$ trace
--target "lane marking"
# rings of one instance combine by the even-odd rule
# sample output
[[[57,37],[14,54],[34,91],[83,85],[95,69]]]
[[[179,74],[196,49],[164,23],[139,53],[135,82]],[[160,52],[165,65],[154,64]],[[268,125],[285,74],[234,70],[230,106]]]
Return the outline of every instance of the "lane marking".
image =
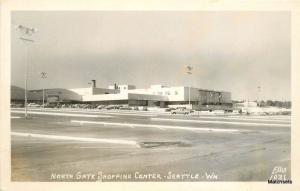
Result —
[[[79,147],[77,148],[84,149],[109,149],[116,148],[120,149],[121,148],[126,149],[129,147]]]
[[[165,129],[161,127],[155,127],[158,129],[165,131],[167,129]]]
[[[92,117],[105,118],[110,118],[114,116],[104,115],[94,115],[80,114],[64,113],[58,112],[60,113],[54,112],[40,112],[32,111],[28,111],[29,114],[46,115],[63,116],[80,117],[90,117],[94,118]],[[24,113],[24,111],[10,111],[13,113]]]
[[[242,116],[238,117],[234,116],[228,116],[228,119],[236,119],[247,120],[251,120],[266,121],[272,121],[276,122],[274,121],[283,122],[290,122],[291,120],[291,118],[276,118],[260,117],[250,117]]]
[[[286,127],[290,127],[290,124],[283,124],[265,123],[261,123],[243,122],[238,122],[222,121],[218,121],[200,120],[194,120],[182,119],[178,119],[160,118],[151,118],[151,120],[156,121],[170,121],[181,122],[198,123],[206,123],[223,124],[241,125],[247,125],[264,126],[277,126]]]
[[[19,132],[11,132],[11,135],[16,136],[28,137],[39,138],[51,139],[62,140],[80,141],[85,142],[95,142],[104,143],[117,144],[121,144],[138,146],[137,142],[135,141],[124,140],[112,139],[104,139],[94,138],[78,137],[64,136],[58,135],[40,134],[23,133]]]
[[[11,116],[11,119],[16,119],[21,118],[23,117],[17,116]]]
[[[104,114],[117,115],[130,115],[145,116],[149,116],[154,117],[162,113],[147,111],[140,111],[122,110],[87,110],[79,111],[81,110],[76,110],[60,109],[62,110],[54,109],[47,109],[46,111],[54,112],[55,111],[62,113],[64,112],[79,113],[100,113],[106,115]],[[42,112],[46,110],[41,109],[34,109],[32,108],[29,110],[34,111],[40,111]],[[17,111],[21,109],[14,108],[13,110]],[[168,115],[170,114],[168,113],[167,113]]]
[[[151,117],[155,117],[159,115],[149,114],[145,114],[131,113],[123,113],[119,112],[121,113],[115,112],[103,112],[103,114],[116,115],[132,116],[136,116]]]
[[[128,113],[124,112],[120,112],[116,111],[115,112],[109,111],[83,111],[59,110],[47,110],[50,112],[46,112],[42,110],[38,110],[34,111],[31,109],[32,111],[29,112],[33,112],[39,111],[41,113],[62,113],[73,115],[78,115],[76,114],[71,114],[73,113],[77,113],[94,114],[103,114],[103,116],[115,115],[133,116],[153,117],[159,116],[157,114],[153,113],[149,113],[141,114],[137,112]],[[20,111],[18,110],[11,110],[14,111]],[[111,117],[113,116],[109,116]],[[55,112],[56,111],[58,112]]]
[[[290,123],[290,121],[289,120],[273,119],[264,119],[250,118],[246,119],[248,118],[228,117],[217,117],[219,116],[212,117],[200,116],[197,118],[204,119],[222,119],[233,120],[248,121],[258,121],[271,122],[275,122]],[[195,119],[197,119],[196,116]]]
[[[199,128],[195,127],[176,126],[163,125],[149,124],[134,124],[124,123],[106,122],[90,121],[72,120],[69,122],[73,123],[88,124],[92,124],[109,125],[116,126],[139,127],[147,127],[163,129],[176,129],[183,130],[196,131],[200,131],[219,132],[238,132],[242,130],[230,129],[210,128],[204,127]],[[247,130],[243,130],[244,131],[249,131]]]

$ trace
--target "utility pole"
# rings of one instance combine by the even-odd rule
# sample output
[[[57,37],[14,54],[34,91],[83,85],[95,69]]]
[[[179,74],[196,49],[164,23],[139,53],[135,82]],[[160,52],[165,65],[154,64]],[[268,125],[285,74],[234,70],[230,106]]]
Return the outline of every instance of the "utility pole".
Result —
[[[30,38],[36,31],[37,33],[37,29],[28,27],[23,25],[18,25],[16,28],[16,30],[20,32],[21,34],[19,38],[22,42],[23,41],[26,47],[25,48],[25,56],[26,54],[25,63],[25,98],[24,102],[25,114],[25,118],[26,120],[28,116],[27,111],[28,98],[27,91],[28,72],[28,61],[29,63],[28,54],[28,48],[29,44],[34,42],[35,41]]]
[[[45,89],[43,84],[43,108],[44,110],[45,100]],[[41,72],[41,77],[43,80],[47,78],[47,73],[45,72]]]
[[[185,68],[186,68],[186,74],[188,75],[192,75],[192,68],[193,70],[192,66],[187,65]],[[191,105],[191,95],[190,97],[191,83],[189,86],[189,108],[191,109],[192,108]]]

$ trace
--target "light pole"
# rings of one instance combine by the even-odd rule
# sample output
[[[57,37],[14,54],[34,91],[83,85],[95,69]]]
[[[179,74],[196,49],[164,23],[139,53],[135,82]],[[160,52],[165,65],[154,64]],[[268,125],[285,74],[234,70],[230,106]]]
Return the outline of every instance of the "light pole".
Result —
[[[27,94],[27,90],[28,72],[28,67],[27,69],[28,63],[28,46],[29,44],[35,42],[31,39],[30,38],[37,30],[34,28],[27,27],[23,25],[19,25],[15,28],[21,33],[21,37],[20,35],[19,39],[24,42],[25,46],[26,46],[25,51],[26,58],[25,59],[25,99],[24,103],[25,113],[25,118],[27,119],[27,100],[28,99]]]
[[[185,68],[186,68],[186,74],[188,75],[192,75],[192,68],[193,70],[192,66],[187,65]],[[191,98],[190,93],[191,85],[189,85],[189,107],[191,110]]]
[[[44,84],[43,86],[43,108],[44,110],[45,100],[45,93]],[[45,72],[41,72],[41,77],[44,81],[45,78],[47,78],[47,73]]]
[[[261,86],[259,86],[257,87],[258,91],[258,98],[257,99],[258,105],[260,108],[261,105],[259,101],[260,100]]]

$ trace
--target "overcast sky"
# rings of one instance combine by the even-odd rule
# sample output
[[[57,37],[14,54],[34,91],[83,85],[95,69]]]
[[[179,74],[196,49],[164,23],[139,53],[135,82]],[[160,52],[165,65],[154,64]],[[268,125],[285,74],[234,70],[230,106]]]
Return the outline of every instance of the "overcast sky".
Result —
[[[36,12],[12,12],[12,85],[24,87],[25,45],[18,39],[19,33],[14,29],[14,25],[21,24],[37,28],[38,32],[33,37],[35,41],[29,48],[29,89],[46,88],[67,88],[88,87],[89,80],[96,79],[98,87],[106,87],[114,83],[121,84],[133,84],[140,88],[148,87],[152,84],[163,84],[169,86],[191,85],[197,87],[208,89],[231,91],[233,99],[256,99],[258,95],[258,86],[261,86],[261,99],[290,100],[290,51],[290,14],[286,12],[180,12],[167,11],[163,12],[123,11],[113,12],[109,11],[89,12],[68,11],[54,12],[40,11]],[[187,76],[184,72],[184,65],[193,65],[193,75]],[[39,76],[42,71],[47,72],[48,78],[42,81]]]

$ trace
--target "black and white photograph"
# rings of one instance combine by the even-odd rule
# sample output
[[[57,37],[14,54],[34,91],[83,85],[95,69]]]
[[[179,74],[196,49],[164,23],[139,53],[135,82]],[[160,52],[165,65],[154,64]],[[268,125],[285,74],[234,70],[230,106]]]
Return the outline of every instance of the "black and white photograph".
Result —
[[[7,87],[9,98],[0,100],[9,107],[7,111],[9,126],[5,126],[8,140],[1,148],[7,157],[7,180],[13,183],[81,183],[88,184],[95,183],[99,186],[105,183],[115,184],[122,183],[170,183],[209,184],[228,183],[263,184],[267,186],[291,186],[295,184],[293,151],[294,105],[292,90],[293,57],[295,53],[293,41],[292,12],[287,10],[266,11],[262,10],[105,10],[17,10],[9,11],[8,30],[9,44],[3,52],[10,51],[4,62],[9,60],[9,72],[1,79],[9,79],[3,87]],[[243,189],[252,190],[251,186]]]
[[[205,12],[197,11],[187,12],[175,11],[169,12],[141,11],[57,11],[53,12],[15,11],[12,15],[11,117],[11,168],[13,181],[267,181],[282,177],[282,181],[290,181],[290,136],[291,132],[290,69],[290,14],[286,12]]]

